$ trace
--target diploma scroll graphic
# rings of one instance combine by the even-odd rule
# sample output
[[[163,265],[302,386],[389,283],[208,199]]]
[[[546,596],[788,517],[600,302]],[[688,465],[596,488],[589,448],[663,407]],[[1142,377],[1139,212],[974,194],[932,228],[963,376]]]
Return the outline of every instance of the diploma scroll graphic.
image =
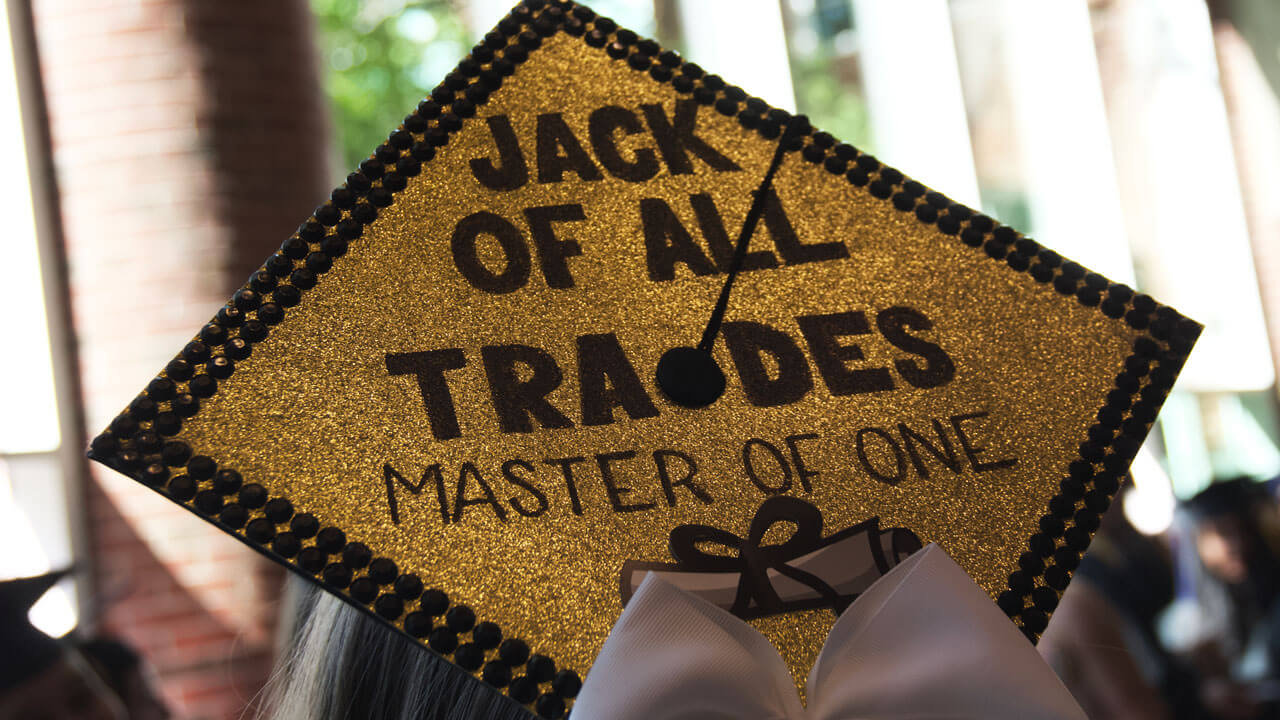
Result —
[[[621,597],[625,606],[648,573],[657,573],[663,580],[747,620],[797,610],[831,608],[838,616],[860,593],[924,544],[907,528],[880,529],[877,516],[823,538],[822,515],[816,506],[796,498],[780,496],[767,499],[756,512],[746,539],[712,526],[691,524],[678,526],[670,534],[670,548],[676,563],[627,561],[621,571]],[[761,545],[765,533],[777,522],[790,522],[796,529],[789,539],[777,545]],[[726,552],[709,552],[703,548],[713,546]]]

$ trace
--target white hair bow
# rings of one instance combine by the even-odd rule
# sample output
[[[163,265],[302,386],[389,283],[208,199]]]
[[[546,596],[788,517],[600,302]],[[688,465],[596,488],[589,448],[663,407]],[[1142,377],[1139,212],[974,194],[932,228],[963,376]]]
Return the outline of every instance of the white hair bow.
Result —
[[[1088,720],[1076,702],[1028,641],[980,588],[938,546],[930,544],[901,563],[869,588],[837,619],[807,680],[808,708],[802,706],[786,665],[768,640],[739,618],[650,574],[632,597],[597,658],[573,709],[573,720],[1005,720]]]

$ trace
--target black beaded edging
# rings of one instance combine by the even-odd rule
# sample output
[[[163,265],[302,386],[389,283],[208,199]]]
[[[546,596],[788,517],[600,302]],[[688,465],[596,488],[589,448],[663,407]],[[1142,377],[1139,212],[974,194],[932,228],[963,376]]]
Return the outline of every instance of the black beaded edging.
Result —
[[[803,129],[788,148],[809,162],[974,248],[990,257],[1143,332],[1115,381],[1115,386],[1049,506],[998,603],[1033,642],[1039,636],[1159,408],[1201,328],[1172,309],[1045,250],[1033,240],[937,193],[859,150],[809,126],[806,117],[775,108],[594,12],[569,0],[525,0],[508,14],[404,121],[265,263],[200,332],[91,444],[88,456],[144,483],[295,572],[320,583],[350,603],[423,644],[545,718],[561,718],[582,685],[578,674],[531,650],[521,638],[506,638],[494,622],[478,622],[473,611],[411,574],[401,574],[391,559],[373,557],[368,547],[308,513],[297,513],[287,498],[270,498],[265,489],[173,438],[217,388],[305,295],[418,172],[545,39],[561,31],[696,100],[770,141],[778,138],[784,126],[799,122]]]
[[[257,551],[325,587],[349,603],[420,642],[544,718],[563,718],[583,682],[573,669],[558,669],[552,657],[534,653],[524,639],[505,637],[498,623],[478,620],[471,607],[453,602],[443,590],[426,587],[418,576],[402,573],[390,558],[373,557],[369,547],[309,513],[298,513],[287,498],[270,496],[262,485],[244,482],[240,474],[174,438],[186,420],[235,372],[235,363],[250,356],[254,346],[267,340],[271,331],[349,248],[436,152],[543,41],[560,30],[579,36],[594,14],[571,3],[528,0],[512,10],[408,117],[264,264],[199,333],[90,445],[88,456],[139,481],[218,526]]]

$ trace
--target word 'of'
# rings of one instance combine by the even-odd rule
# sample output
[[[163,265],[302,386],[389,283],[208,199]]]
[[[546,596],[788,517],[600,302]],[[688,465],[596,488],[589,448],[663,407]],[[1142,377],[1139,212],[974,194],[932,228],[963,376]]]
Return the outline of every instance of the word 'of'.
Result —
[[[517,517],[536,518],[567,504],[569,513],[580,516],[599,511],[624,514],[676,507],[689,501],[708,506],[717,502],[695,456],[680,449],[664,448],[645,453],[632,449],[536,460],[512,458],[496,464],[463,461],[454,469],[435,462],[417,475],[403,473],[389,462],[382,467],[387,503],[392,523],[401,523],[403,494],[431,497],[443,525],[461,523],[470,508],[486,511],[502,523]],[[813,492],[822,475],[851,466],[855,473],[892,486],[912,477],[926,479],[941,469],[958,476],[967,470],[979,474],[1016,467],[1017,458],[994,458],[977,434],[984,429],[977,423],[989,415],[982,411],[928,419],[928,426],[896,424],[860,428],[842,439],[833,454],[829,442],[825,450],[816,447],[824,440],[816,433],[791,434],[777,444],[761,438],[749,438],[740,444],[741,476],[762,496]]]

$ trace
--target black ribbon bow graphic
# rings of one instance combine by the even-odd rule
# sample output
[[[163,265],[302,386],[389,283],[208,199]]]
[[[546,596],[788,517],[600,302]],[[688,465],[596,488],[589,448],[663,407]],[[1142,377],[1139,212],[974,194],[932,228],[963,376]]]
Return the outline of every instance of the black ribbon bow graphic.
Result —
[[[699,524],[680,525],[669,533],[669,551],[677,562],[668,563],[628,560],[621,569],[622,598],[625,605],[643,572],[661,572],[667,580],[683,586],[682,577],[694,582],[685,588],[697,593],[706,591],[706,584],[692,579],[704,573],[736,578],[733,602],[723,608],[746,620],[796,610],[830,608],[838,617],[875,578],[882,576],[923,544],[911,530],[899,527],[881,530],[877,516],[824,537],[822,513],[815,505],[795,497],[775,496],[763,501],[752,520],[745,538],[716,527]],[[770,578],[771,571],[808,587],[814,595],[783,600]],[[829,560],[810,566],[810,570],[820,567],[841,577],[824,578],[795,565],[798,561],[819,551],[841,553],[835,563]],[[767,545],[764,538],[779,521],[795,527],[786,541]]]
[[[819,509],[810,503],[792,497],[774,496],[763,503],[752,520],[747,537],[742,538],[728,531],[706,525],[690,524],[676,527],[670,534],[670,551],[683,569],[700,572],[739,572],[739,581],[731,612],[739,616],[754,614],[768,615],[785,611],[784,603],[767,577],[770,569],[808,586],[820,594],[826,604],[830,604],[838,615],[850,602],[841,598],[834,588],[817,576],[788,565],[789,561],[817,549],[822,541],[823,518]],[[762,541],[770,528],[778,522],[789,522],[795,525],[794,533],[784,543],[763,546]],[[736,555],[710,554],[698,546],[702,543],[714,543],[736,551]]]

